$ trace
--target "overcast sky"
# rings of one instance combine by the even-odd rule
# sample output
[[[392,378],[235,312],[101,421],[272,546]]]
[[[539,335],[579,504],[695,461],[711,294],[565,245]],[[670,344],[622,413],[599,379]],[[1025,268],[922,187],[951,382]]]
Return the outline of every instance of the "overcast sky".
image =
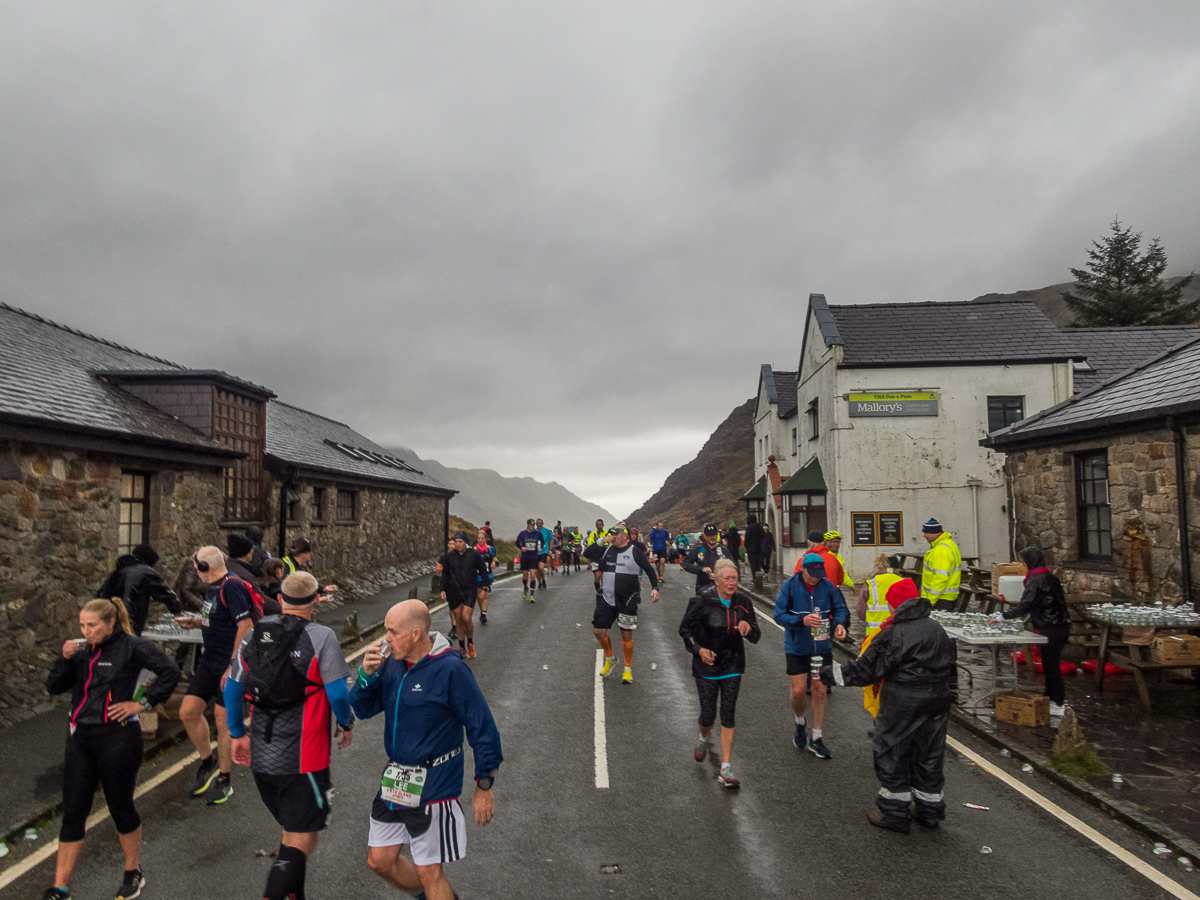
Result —
[[[380,443],[406,446],[446,464],[554,480],[624,516],[694,454],[719,421],[755,391],[760,363],[795,367],[807,293],[824,292],[831,303],[965,299],[1066,281],[1113,218],[1164,242],[1176,275],[1200,267],[1200,4],[1105,2],[641,2],[107,3],[0,2],[0,300],[190,366],[221,368],[273,388],[281,398],[347,422]]]

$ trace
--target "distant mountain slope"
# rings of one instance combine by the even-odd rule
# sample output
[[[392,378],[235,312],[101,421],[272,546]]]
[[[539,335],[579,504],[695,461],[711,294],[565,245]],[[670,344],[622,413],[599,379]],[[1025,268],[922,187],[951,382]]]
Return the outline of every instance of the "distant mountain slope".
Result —
[[[670,532],[697,531],[706,521],[726,526],[731,519],[744,526],[745,506],[739,499],[753,484],[753,413],[755,400],[751,398],[733,411],[711,436],[694,459],[671,474],[657,493],[626,519],[628,523],[647,530],[661,518]]]
[[[435,460],[423,460],[408,448],[389,448],[391,452],[459,492],[450,502],[451,513],[478,525],[489,520],[497,537],[512,541],[524,527],[526,518],[541,516],[551,528],[559,518],[566,525],[577,525],[586,532],[598,517],[611,524],[616,518],[605,509],[578,497],[556,482],[542,483],[528,477],[509,478],[487,469],[462,469],[446,467]]]
[[[1073,314],[1061,296],[1063,292],[1072,292],[1076,285],[1074,281],[1031,290],[1024,290],[1005,294],[995,293],[978,296],[973,302],[1006,300],[1013,301],[1031,301],[1057,326],[1061,328],[1071,325],[1074,320]],[[1200,296],[1200,278],[1194,278],[1190,284],[1184,288],[1182,302],[1190,302]],[[1168,278],[1167,282],[1176,283],[1181,278]]]

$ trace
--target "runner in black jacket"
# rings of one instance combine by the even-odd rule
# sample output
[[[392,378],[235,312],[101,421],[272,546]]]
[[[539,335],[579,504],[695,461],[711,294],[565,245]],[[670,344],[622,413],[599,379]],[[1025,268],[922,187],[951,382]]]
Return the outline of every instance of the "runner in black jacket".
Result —
[[[945,816],[943,765],[946,734],[956,671],[956,647],[941,625],[932,619],[929,600],[917,596],[916,586],[907,579],[894,585],[889,592],[906,587],[910,595],[896,610],[889,625],[883,627],[860,657],[844,664],[821,667],[820,678],[827,685],[854,685],[862,687],[884,680],[874,735],[875,771],[881,786],[875,804],[868,817],[872,824],[907,834],[910,814],[924,827],[935,828]]]
[[[486,562],[478,551],[468,546],[465,533],[460,531],[455,534],[453,540],[454,549],[448,551],[439,561],[442,567],[441,582],[442,587],[441,596],[448,604],[452,620],[456,628],[460,651],[469,658],[477,657],[473,642],[473,614],[478,596],[482,593],[481,585],[486,584],[488,571]]]
[[[145,880],[140,869],[141,821],[132,798],[144,748],[138,714],[169,698],[181,675],[177,666],[151,642],[132,636],[127,612],[119,599],[99,598],[86,603],[79,616],[83,641],[67,640],[46,681],[49,694],[73,693],[63,772],[63,810],[54,887],[47,891],[43,900],[66,900],[75,863],[80,853],[97,786],[102,784],[108,809],[118,831],[125,859],[124,879],[117,898],[135,898]],[[157,677],[138,702],[134,699],[141,670],[147,669]]]
[[[705,524],[701,538],[687,556],[682,565],[683,570],[696,576],[695,591],[698,595],[703,589],[713,583],[711,574],[718,559],[733,559],[728,549],[719,543],[720,537],[719,529],[713,524]]]
[[[692,672],[696,682],[700,702],[699,737],[694,752],[695,761],[702,762],[706,758],[709,738],[716,717],[718,693],[720,697],[722,764],[717,780],[726,788],[737,788],[740,782],[731,771],[731,755],[735,732],[735,708],[745,663],[744,638],[756,644],[761,635],[751,597],[737,590],[738,574],[736,565],[731,560],[718,560],[714,571],[715,583],[690,600],[679,630],[685,646],[693,655]]]

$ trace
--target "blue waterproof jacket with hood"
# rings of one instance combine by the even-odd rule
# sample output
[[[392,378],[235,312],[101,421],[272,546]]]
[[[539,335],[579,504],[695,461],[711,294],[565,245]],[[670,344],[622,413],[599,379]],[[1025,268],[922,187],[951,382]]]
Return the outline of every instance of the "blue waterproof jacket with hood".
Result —
[[[497,770],[502,761],[500,736],[488,705],[468,666],[441,633],[432,632],[433,647],[427,655],[410,667],[403,659],[388,658],[372,676],[366,676],[360,669],[350,697],[356,716],[362,719],[385,713],[384,742],[389,761],[405,765],[428,766],[432,761],[462,746],[465,731],[474,755],[476,781]],[[461,795],[464,771],[464,753],[429,769],[421,799],[424,805],[454,798]]]
[[[823,578],[810,589],[804,582],[801,574],[795,574],[784,582],[776,599],[773,618],[775,622],[785,629],[785,652],[793,655],[806,656],[823,654],[832,651],[832,640],[814,641],[811,628],[803,624],[803,618],[817,611],[829,623],[828,630],[831,636],[837,625],[849,626],[849,613],[841,593],[828,578]]]

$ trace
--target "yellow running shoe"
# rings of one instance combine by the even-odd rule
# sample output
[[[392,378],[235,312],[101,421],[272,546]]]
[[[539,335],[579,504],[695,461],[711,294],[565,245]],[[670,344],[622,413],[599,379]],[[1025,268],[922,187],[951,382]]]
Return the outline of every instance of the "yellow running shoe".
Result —
[[[615,661],[613,657],[606,657],[600,671],[600,676],[603,677],[607,675],[612,669],[614,667]]]
[[[632,684],[633,680],[632,671],[630,667],[626,667],[623,674],[622,679],[622,684]]]

